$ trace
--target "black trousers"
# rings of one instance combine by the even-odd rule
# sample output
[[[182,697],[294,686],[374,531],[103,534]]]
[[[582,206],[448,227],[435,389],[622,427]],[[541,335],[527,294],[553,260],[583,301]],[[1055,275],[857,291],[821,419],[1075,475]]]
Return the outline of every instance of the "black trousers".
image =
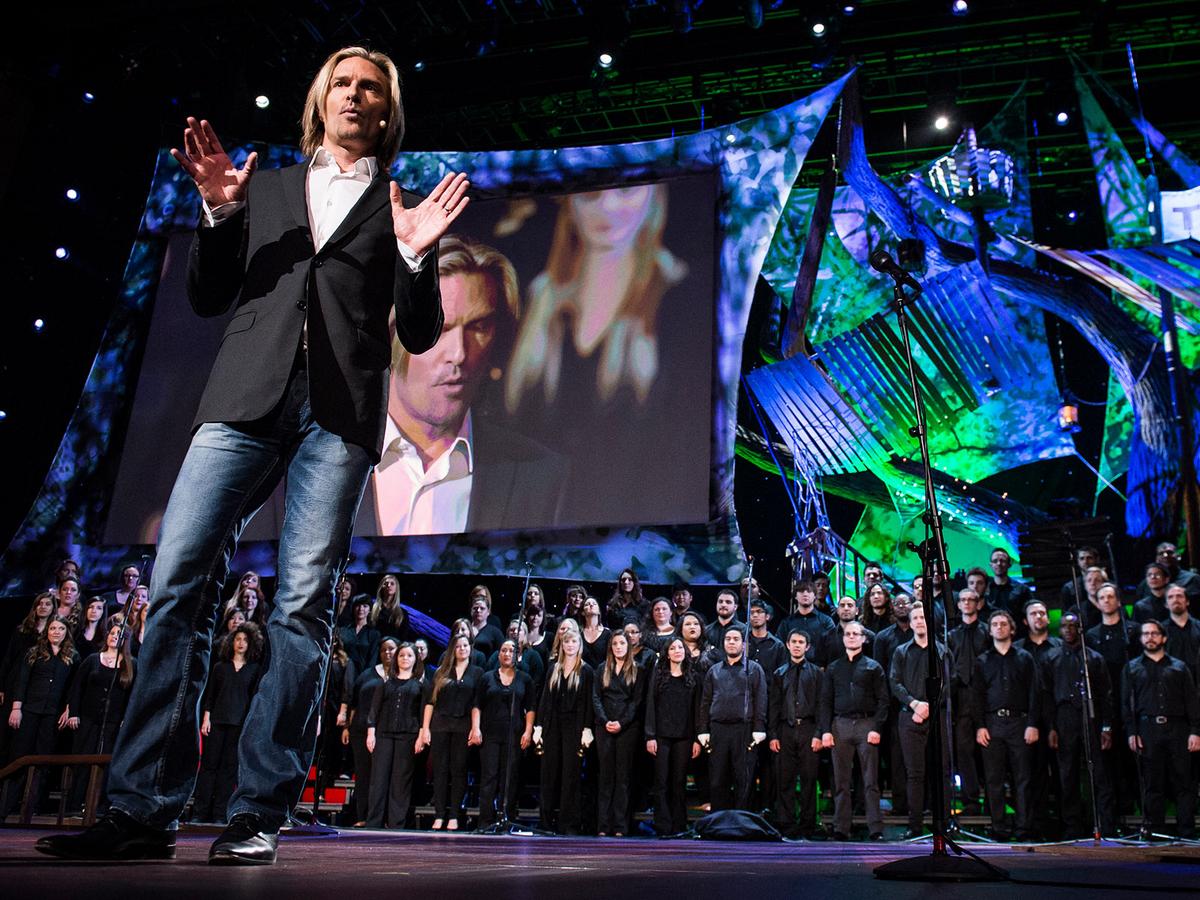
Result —
[[[816,736],[816,725],[814,720],[799,720],[794,727],[785,727],[779,736],[780,752],[776,754],[777,784],[775,803],[776,826],[785,834],[796,833],[802,836],[810,835],[814,831],[816,823],[816,787],[820,754],[812,750],[811,741]]]
[[[1165,827],[1166,796],[1173,795],[1176,802],[1177,833],[1181,838],[1190,839],[1195,837],[1196,788],[1192,773],[1191,755],[1187,750],[1188,725],[1184,720],[1158,724],[1151,718],[1143,717],[1139,723],[1143,748],[1139,757],[1144,787],[1144,813],[1153,829],[1161,833]]]
[[[907,781],[905,786],[907,806],[908,828],[918,831],[923,827],[927,779],[931,750],[929,742],[933,724],[929,718],[920,723],[914,723],[911,711],[905,707],[898,712],[897,736],[903,754]],[[945,735],[944,719],[938,719],[939,733],[942,737],[943,763],[943,821],[948,817],[950,793],[949,764],[949,742]],[[943,711],[931,710],[933,715],[938,715]]]
[[[1083,797],[1083,783],[1086,778],[1086,761],[1082,710],[1065,703],[1056,710],[1055,727],[1058,737],[1057,762],[1061,785],[1061,805],[1063,821],[1069,837],[1090,832],[1092,821],[1087,817]],[[1097,802],[1102,834],[1112,834],[1116,827],[1116,806],[1112,780],[1107,772],[1105,757],[1100,748],[1101,733],[1098,721],[1091,721],[1090,726],[1090,750],[1094,764],[1095,790],[1093,802]]]
[[[468,754],[467,733],[434,731],[431,735],[431,755],[433,763],[433,801],[436,817],[442,819],[458,819],[463,808],[467,782]]]
[[[654,829],[660,835],[679,834],[687,829],[686,787],[687,771],[694,742],[692,738],[669,738],[657,737],[657,751],[654,757]]]
[[[417,734],[381,735],[377,732],[376,745],[373,756],[369,803],[366,824],[371,827],[404,828],[412,803],[412,793],[415,770],[415,755],[414,750]]]
[[[73,731],[71,750],[72,754],[91,754],[100,753],[102,744],[104,752],[111,753],[119,726],[119,722],[107,721],[105,725],[103,743],[101,739],[100,719],[80,717],[79,727]],[[78,766],[73,769],[71,792],[69,804],[70,808],[76,809],[82,806],[85,800],[87,787],[91,772],[90,767]],[[103,767],[101,778],[100,809],[107,807],[104,787],[107,781],[107,767]]]
[[[999,833],[1007,832],[1005,805],[1005,781],[1008,776],[1012,787],[1016,832],[1021,838],[1033,833],[1031,774],[1034,749],[1023,740],[1028,718],[1022,714],[1003,718],[989,712],[984,718],[990,737],[989,745],[983,749],[984,765],[992,828]]]
[[[581,734],[573,729],[562,729],[548,724],[543,731],[543,754],[541,768],[540,803],[540,815],[543,828],[565,834],[579,834],[581,821],[580,784],[582,768],[581,745]]]
[[[729,723],[711,722],[710,727],[710,745],[709,772],[712,810],[732,809],[746,809],[749,802],[754,757],[748,748],[751,738],[751,727],[749,723]]]
[[[907,815],[909,811],[908,796],[906,788],[907,776],[905,760],[899,733],[899,718],[902,714],[898,703],[893,699],[889,706],[889,715],[887,725],[883,735],[883,743],[881,747],[881,763],[886,762],[886,773],[880,776],[881,786],[886,784],[891,793],[892,810],[894,815]]]
[[[23,712],[20,728],[13,732],[4,722],[5,730],[9,732],[9,762],[22,756],[54,753],[58,734],[57,728],[58,714],[52,713],[42,714]],[[22,791],[25,783],[23,772],[9,777],[7,805],[0,812],[4,817],[19,808]],[[44,805],[49,788],[42,769],[38,768],[31,789],[34,793],[34,810]]]
[[[511,821],[517,819],[520,784],[518,777],[521,754],[519,746],[519,735],[512,735],[507,739],[489,740],[486,736],[480,750],[481,768],[479,795],[479,824],[483,827],[497,822],[497,810],[505,801],[506,790],[508,802],[506,816]],[[507,779],[504,775],[507,767]]]
[[[834,717],[832,725],[834,744],[832,752],[834,779],[834,798],[835,802],[834,831],[847,836],[852,826],[853,814],[852,792],[853,762],[857,755],[862,775],[867,823],[870,834],[883,832],[883,824],[880,806],[880,792],[878,778],[879,745],[869,743],[867,737],[873,726],[873,720],[862,718]]]
[[[597,722],[595,737],[598,765],[598,803],[597,830],[606,834],[620,833],[624,834],[629,832],[629,810],[635,752],[641,741],[641,730],[636,723],[616,734],[611,734]]]
[[[980,794],[980,782],[976,758],[977,749],[976,734],[977,726],[968,712],[965,691],[958,690],[955,697],[953,728],[956,770],[960,779],[961,795],[967,801],[978,801]]]
[[[372,769],[372,755],[366,748],[366,732],[365,727],[361,730],[350,728],[350,748],[353,760],[355,811],[358,822],[365,822],[369,813]]]
[[[209,734],[204,740],[199,774],[194,791],[192,818],[201,821],[225,821],[226,809],[237,782],[238,762],[238,743],[242,730],[242,725],[213,724]]]

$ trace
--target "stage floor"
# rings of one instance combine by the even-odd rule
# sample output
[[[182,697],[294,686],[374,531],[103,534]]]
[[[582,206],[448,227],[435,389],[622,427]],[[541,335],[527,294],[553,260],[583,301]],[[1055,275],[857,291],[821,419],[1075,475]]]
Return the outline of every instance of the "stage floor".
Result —
[[[344,900],[404,896],[496,900],[560,896],[573,900],[629,900],[651,897],[726,900],[764,900],[787,897],[887,898],[983,896],[1012,897],[1013,883],[936,886],[879,881],[872,876],[874,866],[900,857],[929,854],[928,844],[745,843],[675,840],[513,837],[348,831],[325,837],[284,836],[280,844],[280,861],[273,867],[246,868],[208,867],[205,857],[213,834],[181,831],[176,861],[121,864],[58,862],[33,852],[32,845],[46,830],[5,828],[0,829],[0,894],[11,897],[128,898],[132,896],[172,897],[340,897]],[[971,845],[971,849],[1019,880],[1036,880],[1038,896],[1129,896],[1135,891],[1200,891],[1200,849],[1168,845],[1117,847]]]

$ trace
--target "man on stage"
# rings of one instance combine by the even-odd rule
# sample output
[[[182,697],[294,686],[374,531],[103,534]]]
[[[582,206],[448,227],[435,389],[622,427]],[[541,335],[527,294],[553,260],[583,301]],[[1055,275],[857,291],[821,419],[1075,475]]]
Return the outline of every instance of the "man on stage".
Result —
[[[319,697],[329,650],[334,586],[345,566],[356,511],[384,435],[390,350],[388,319],[394,311],[397,334],[409,353],[421,353],[437,342],[443,324],[435,245],[468,204],[466,175],[447,175],[425,200],[403,193],[386,175],[404,132],[397,67],[384,54],[351,46],[331,55],[311,82],[302,119],[308,163],[255,175],[256,153],[236,170],[209,123],[189,117],[182,150],[171,153],[195,182],[205,209],[189,258],[188,297],[199,316],[218,316],[235,307],[196,417],[193,437],[163,518],[140,671],[113,756],[108,789],[112,810],[83,834],[43,838],[36,848],[53,856],[92,859],[172,858],[175,851],[174,828],[192,790],[198,757],[198,700],[204,688],[219,597],[241,530],[284,478],[288,494],[278,550],[278,587],[267,629],[271,654],[239,740],[238,788],[229,803],[229,825],[210,850],[210,863],[274,863],[278,833],[303,787],[314,747]]]

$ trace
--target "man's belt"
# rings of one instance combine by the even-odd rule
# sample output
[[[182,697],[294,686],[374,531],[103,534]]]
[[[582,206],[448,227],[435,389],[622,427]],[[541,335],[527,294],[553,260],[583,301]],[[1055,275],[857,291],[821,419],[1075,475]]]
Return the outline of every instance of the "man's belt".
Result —
[[[1159,725],[1166,725],[1182,717],[1177,716],[1159,715],[1142,715],[1141,717],[1143,720],[1152,722]]]

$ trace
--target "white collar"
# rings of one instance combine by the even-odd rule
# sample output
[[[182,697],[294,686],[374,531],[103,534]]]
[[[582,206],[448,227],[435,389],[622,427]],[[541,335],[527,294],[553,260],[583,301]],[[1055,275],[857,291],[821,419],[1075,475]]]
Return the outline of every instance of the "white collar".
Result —
[[[417,448],[399,429],[390,414],[386,417],[383,455],[380,462],[376,467],[377,471],[382,471],[393,463],[407,455],[417,456]],[[473,473],[474,464],[473,455],[473,435],[472,412],[468,410],[454,442],[439,458],[446,457],[460,447],[466,458],[468,473]],[[396,443],[393,454],[389,459],[389,453]]]
[[[309,165],[310,171],[332,166],[340,172],[340,168],[331,153],[323,147],[319,147],[312,158]],[[359,175],[365,175],[373,179],[378,169],[378,162],[375,156],[360,157],[355,163],[352,173]],[[349,171],[342,174],[351,174]]]

